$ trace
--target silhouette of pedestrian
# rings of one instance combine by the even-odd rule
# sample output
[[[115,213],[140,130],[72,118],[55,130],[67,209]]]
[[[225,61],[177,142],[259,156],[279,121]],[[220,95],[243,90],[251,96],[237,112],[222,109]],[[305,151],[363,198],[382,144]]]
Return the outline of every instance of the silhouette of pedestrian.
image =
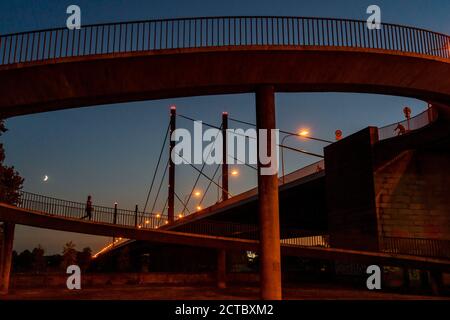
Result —
[[[92,202],[90,194],[87,199],[86,205],[85,209],[86,215],[82,217],[82,219],[87,218],[90,220],[91,220],[92,216]]]
[[[406,133],[406,129],[405,128],[402,124],[398,123],[397,127],[394,130],[394,132],[397,132],[398,130],[397,136],[404,135]]]

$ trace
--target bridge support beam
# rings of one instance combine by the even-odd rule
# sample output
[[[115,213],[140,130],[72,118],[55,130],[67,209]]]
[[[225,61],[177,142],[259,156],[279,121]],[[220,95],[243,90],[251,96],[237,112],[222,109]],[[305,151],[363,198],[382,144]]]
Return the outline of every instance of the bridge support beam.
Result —
[[[9,291],[10,277],[12,261],[12,255],[15,225],[14,223],[6,222],[3,225],[3,239],[0,254],[0,294],[7,294]]]
[[[261,298],[265,300],[278,300],[282,299],[281,276],[280,241],[279,218],[278,179],[277,173],[270,175],[262,175],[261,170],[264,166],[260,160],[260,140],[258,137],[258,207],[260,242],[260,278]],[[269,153],[271,149],[271,138],[270,129],[275,129],[275,95],[273,86],[265,85],[258,88],[256,92],[256,107],[257,129],[267,129],[267,150],[261,151]],[[279,161],[273,155],[272,160]]]
[[[225,289],[226,287],[226,250],[220,248],[217,252],[217,285],[219,289]]]

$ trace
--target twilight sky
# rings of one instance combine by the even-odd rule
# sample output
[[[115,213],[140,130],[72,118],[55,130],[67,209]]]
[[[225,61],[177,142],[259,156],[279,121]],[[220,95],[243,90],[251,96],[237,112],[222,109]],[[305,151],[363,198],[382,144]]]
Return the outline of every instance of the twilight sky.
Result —
[[[87,194],[92,194],[95,204],[110,206],[117,201],[120,207],[131,208],[136,204],[142,207],[148,190],[168,121],[168,106],[177,104],[178,112],[214,124],[219,124],[222,111],[228,111],[231,117],[254,122],[254,96],[250,94],[198,97],[150,101],[83,108],[11,118],[7,120],[8,131],[3,138],[7,155],[6,162],[17,169],[25,179],[24,190],[74,201],[85,201]],[[382,21],[415,26],[450,34],[450,0],[398,0],[394,1],[334,0],[303,1],[299,0],[209,1],[154,0],[150,1],[90,0],[83,1],[37,0],[0,0],[0,34],[65,26],[67,5],[76,4],[82,8],[82,24],[181,17],[232,15],[279,15],[352,18],[363,20],[367,19],[366,8],[373,3],[382,8]],[[403,119],[402,108],[408,104],[416,115],[427,106],[424,102],[406,98],[377,95],[342,93],[299,93],[295,94],[277,94],[277,123],[279,128],[292,131],[307,127],[313,136],[333,139],[335,129],[341,129],[346,136],[369,125],[382,126]],[[95,251],[107,243],[109,238],[75,234],[18,226],[15,241],[15,250],[31,249],[40,244],[50,253],[60,253],[65,242],[73,239],[79,250],[88,245]],[[230,179],[231,193],[236,194],[255,186],[257,174],[244,166],[237,166],[239,177]],[[177,193],[183,198],[190,190],[197,173],[188,166],[177,166]],[[287,173],[319,159],[286,152]],[[307,142],[290,137],[288,144],[322,154],[323,144]],[[216,202],[217,189],[212,187],[205,204]],[[178,126],[191,129],[193,124],[179,119]],[[207,180],[202,178],[198,189],[205,190]],[[163,201],[158,201],[157,211],[162,211]],[[47,184],[42,181],[44,175],[50,176]],[[210,173],[215,169],[211,167],[206,172]],[[165,188],[162,197],[167,194]]]

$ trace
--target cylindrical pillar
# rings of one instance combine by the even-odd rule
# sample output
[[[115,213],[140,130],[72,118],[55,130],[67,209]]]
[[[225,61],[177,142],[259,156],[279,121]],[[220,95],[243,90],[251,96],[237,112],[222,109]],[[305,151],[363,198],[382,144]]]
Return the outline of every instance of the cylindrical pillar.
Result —
[[[278,300],[282,299],[281,276],[280,241],[279,218],[278,179],[277,173],[270,175],[262,175],[261,172],[263,165],[260,160],[260,140],[258,137],[258,208],[259,222],[260,244],[260,276],[261,298],[265,300]],[[267,148],[264,152],[270,153],[272,145],[270,130],[276,128],[275,123],[275,99],[273,86],[267,85],[263,85],[256,90],[256,112],[258,135],[260,137],[260,129],[267,129]]]
[[[0,278],[0,294],[7,294],[9,290],[10,279],[12,260],[13,243],[14,239],[15,223],[5,222],[3,228],[4,228],[3,233],[3,244],[1,252],[2,252],[2,256],[0,260],[2,265],[0,269],[2,270],[2,274]]]
[[[227,134],[226,134],[228,127],[228,113],[223,111],[222,116],[222,131],[223,141],[223,145],[222,172],[222,201],[224,201],[228,199],[229,190],[228,179],[228,165],[226,159],[227,161]]]
[[[223,249],[219,249],[217,253],[217,284],[218,288],[223,289],[227,288],[226,287],[226,251]]]
[[[175,141],[172,141],[172,134],[176,128],[176,107],[171,105],[170,112],[170,129],[169,136],[170,140],[169,145],[169,174],[168,197],[168,219],[169,223],[174,222],[174,216],[175,184],[175,165],[172,159],[172,151],[175,146]]]

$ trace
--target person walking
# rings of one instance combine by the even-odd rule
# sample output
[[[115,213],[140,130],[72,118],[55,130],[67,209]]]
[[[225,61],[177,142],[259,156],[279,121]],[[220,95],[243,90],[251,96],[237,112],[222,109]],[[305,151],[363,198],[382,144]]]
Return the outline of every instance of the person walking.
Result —
[[[406,133],[406,129],[405,128],[402,124],[398,123],[397,127],[394,130],[394,132],[397,132],[397,136],[404,135]]]
[[[86,205],[85,209],[86,215],[82,217],[82,219],[87,218],[90,220],[92,219],[92,197],[89,195],[87,199]]]

